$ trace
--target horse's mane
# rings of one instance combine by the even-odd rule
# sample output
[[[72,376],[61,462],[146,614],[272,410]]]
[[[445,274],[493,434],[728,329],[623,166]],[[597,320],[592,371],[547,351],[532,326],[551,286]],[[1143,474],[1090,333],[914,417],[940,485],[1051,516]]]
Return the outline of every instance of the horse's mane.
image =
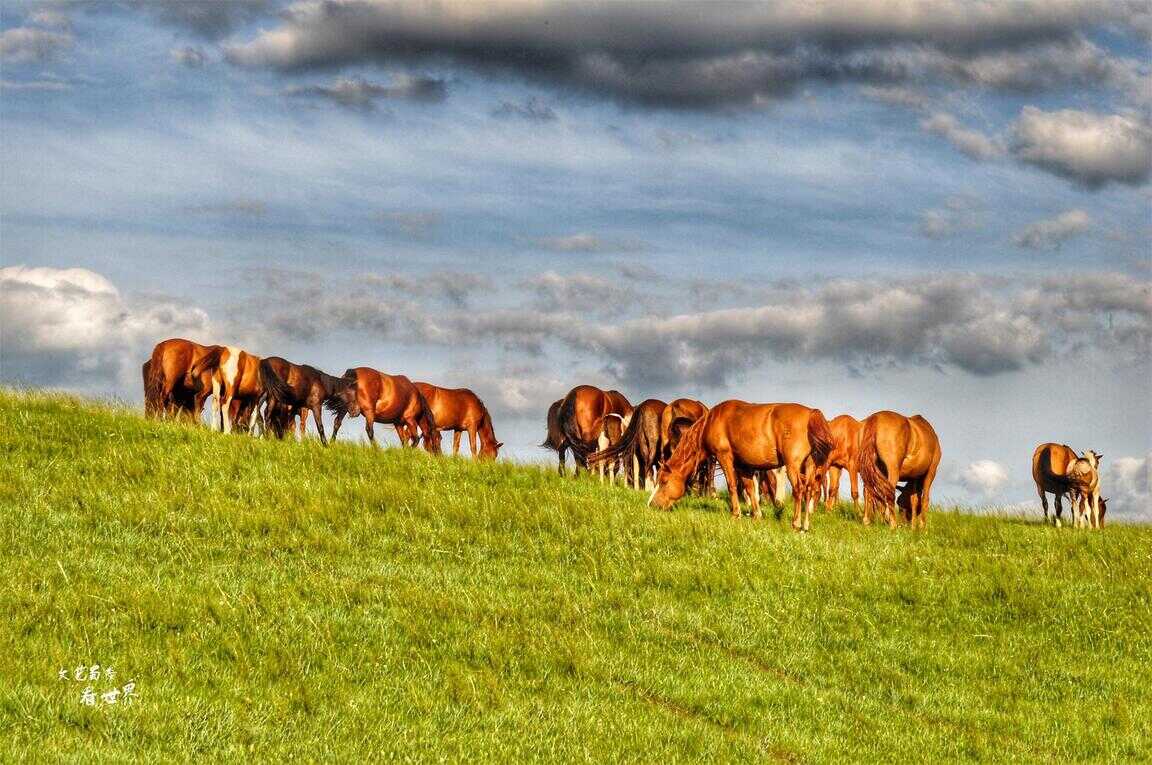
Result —
[[[686,476],[692,472],[707,455],[704,453],[703,440],[704,429],[709,416],[705,415],[694,422],[682,435],[666,465],[669,471]]]

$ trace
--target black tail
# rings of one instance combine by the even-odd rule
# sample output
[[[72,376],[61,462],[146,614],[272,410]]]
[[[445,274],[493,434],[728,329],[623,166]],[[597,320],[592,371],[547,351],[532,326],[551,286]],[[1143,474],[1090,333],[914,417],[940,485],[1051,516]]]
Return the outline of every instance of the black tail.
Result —
[[[643,412],[636,408],[627,428],[621,436],[617,443],[587,456],[587,461],[590,466],[594,466],[598,463],[604,461],[613,461],[623,456],[626,465],[630,464],[635,452],[637,441],[641,428],[641,423]]]
[[[584,440],[577,429],[575,413],[576,405],[575,397],[570,392],[563,401],[559,414],[559,423],[561,431],[573,453],[580,462],[587,466],[587,456],[598,448],[597,442]]]
[[[265,358],[260,361],[261,380],[266,393],[270,399],[280,404],[291,406],[296,405],[296,398],[291,388],[276,372],[269,359]]]
[[[324,407],[334,414],[341,415],[348,415],[348,402],[344,394],[347,389],[355,385],[355,380],[345,376],[339,378],[317,370],[318,375],[326,393],[323,403]]]

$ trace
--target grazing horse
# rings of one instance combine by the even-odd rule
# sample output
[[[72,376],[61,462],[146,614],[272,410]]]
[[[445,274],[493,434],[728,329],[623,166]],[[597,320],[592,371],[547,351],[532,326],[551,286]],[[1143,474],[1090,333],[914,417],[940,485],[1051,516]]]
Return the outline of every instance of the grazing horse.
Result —
[[[698,400],[683,398],[678,398],[668,404],[661,414],[659,436],[661,452],[660,459],[665,462],[671,455],[678,441],[679,433],[708,413],[708,407]]]
[[[353,417],[363,415],[365,420],[365,430],[372,445],[377,446],[374,433],[374,423],[395,425],[404,445],[415,445],[419,435],[423,440],[425,451],[439,455],[441,442],[440,434],[429,403],[419,389],[406,376],[385,374],[368,367],[356,367],[345,371],[343,378],[351,387],[355,406],[349,405],[346,412],[337,412],[333,429],[334,437],[346,414]]]
[[[661,468],[650,504],[666,510],[685,493],[686,481],[702,462],[712,457],[719,463],[728,486],[731,511],[734,518],[741,517],[739,498],[742,491],[752,499],[753,518],[761,518],[755,472],[784,466],[793,489],[794,501],[793,528],[798,531],[809,531],[811,507],[815,499],[816,487],[813,482],[813,468],[824,466],[833,447],[832,436],[821,410],[797,404],[754,404],[730,399],[715,406],[684,433],[671,457]]]
[[[462,434],[467,431],[471,455],[483,459],[497,459],[499,449],[503,444],[496,439],[490,414],[479,397],[469,389],[448,389],[421,382],[414,382],[415,386],[420,392],[430,407],[435,426],[440,431],[454,431],[453,444],[453,454],[459,454]]]
[[[829,427],[833,435],[834,447],[828,459],[828,466],[825,480],[820,483],[825,504],[839,501],[839,489],[842,470],[847,470],[851,495],[854,507],[858,502],[859,497],[858,480],[858,451],[861,423],[849,415],[845,414],[836,417],[829,421]]]
[[[327,445],[322,416],[322,407],[327,408],[338,416],[356,411],[356,393],[354,381],[332,376],[311,366],[294,364],[279,357],[268,357],[260,361],[259,369],[269,403],[288,408],[292,411],[307,409],[311,412],[322,444]],[[303,416],[300,428],[303,434]]]
[[[587,465],[587,456],[599,450],[600,440],[604,432],[604,418],[613,414],[620,417],[625,428],[629,423],[634,409],[626,398],[617,391],[605,391],[590,385],[581,385],[573,388],[563,399],[557,416],[560,429],[579,464]]]
[[[666,403],[657,399],[647,399],[635,407],[628,426],[616,442],[588,457],[590,464],[619,460],[633,468],[633,480],[632,484],[634,488],[651,488],[654,469],[660,460],[660,416],[667,407]]]
[[[546,438],[540,446],[557,452],[559,464],[558,471],[561,476],[566,475],[566,453],[570,448],[567,439],[560,427],[559,418],[559,413],[564,400],[560,399],[550,405],[547,416],[547,427]]]
[[[189,385],[188,374],[192,367],[206,355],[222,346],[205,346],[185,339],[174,338],[162,341],[155,346],[147,365],[148,371],[144,386],[146,406],[149,401],[153,416],[186,416],[198,418],[211,388],[211,375],[205,371]]]
[[[881,507],[892,529],[899,523],[896,490],[901,481],[907,481],[905,489],[909,504],[907,514],[911,527],[925,527],[931,487],[941,459],[939,439],[930,423],[920,415],[909,417],[890,411],[879,411],[868,417],[862,424],[859,446],[858,464],[865,492],[864,523],[870,525],[873,508]]]
[[[1100,528],[1099,464],[1103,456],[1089,449],[1070,465],[1067,475],[1071,488],[1071,502],[1076,528]]]
[[[260,358],[234,346],[216,346],[195,363],[188,371],[185,383],[190,388],[207,373],[210,377],[213,400],[211,428],[227,433],[232,432],[237,417],[243,415],[245,419],[240,428],[245,432],[249,431],[264,390],[260,369]]]
[[[1078,457],[1070,446],[1048,442],[1040,445],[1034,450],[1032,461],[1032,475],[1041,499],[1045,522],[1049,519],[1047,493],[1053,493],[1055,502],[1054,523],[1059,528],[1063,510],[1062,501],[1064,494],[1075,494],[1070,498],[1074,524],[1078,524],[1080,517],[1077,512],[1080,503],[1079,491],[1087,487],[1091,492],[1092,476],[1094,472],[1096,481],[1095,496],[1098,500],[1098,465],[1102,456],[1092,451],[1085,452],[1084,457]]]

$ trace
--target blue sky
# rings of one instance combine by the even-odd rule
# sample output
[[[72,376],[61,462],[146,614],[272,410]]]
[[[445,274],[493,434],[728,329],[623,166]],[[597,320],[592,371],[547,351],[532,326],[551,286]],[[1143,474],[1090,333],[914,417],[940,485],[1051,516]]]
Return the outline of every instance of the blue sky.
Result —
[[[1152,443],[1149,349],[1152,327],[1148,10],[1139,4],[1082,2],[966,5],[952,0],[845,1],[824,16],[798,3],[621,3],[594,6],[565,3],[3,3],[0,21],[0,255],[4,269],[2,379],[138,399],[137,368],[154,341],[174,335],[231,343],[340,371],[358,363],[450,385],[471,385],[489,402],[512,457],[537,460],[546,405],[578,382],[620,388],[636,402],[648,396],[795,400],[861,417],[880,407],[927,415],[941,433],[945,455],[938,498],[1007,505],[1032,499],[1027,463],[1035,443],[1051,439],[1105,452],[1114,491],[1131,512],[1147,512]]]

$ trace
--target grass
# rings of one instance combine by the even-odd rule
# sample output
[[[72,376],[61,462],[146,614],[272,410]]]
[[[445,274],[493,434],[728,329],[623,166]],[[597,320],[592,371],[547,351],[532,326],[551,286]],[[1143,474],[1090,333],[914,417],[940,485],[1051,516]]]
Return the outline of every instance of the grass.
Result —
[[[1098,534],[934,510],[925,533],[862,527],[846,509],[815,516],[813,534],[794,535],[783,522],[732,522],[719,499],[691,499],[671,514],[647,510],[640,494],[523,466],[475,463],[404,450],[267,442],[144,420],[128,411],[65,397],[0,391],[0,614],[0,757],[13,760],[305,760],[766,761],[1129,761],[1147,758],[1152,735],[1152,529],[1117,524]],[[57,679],[57,669],[95,663],[116,667],[119,681],[136,680],[137,703],[86,707],[78,701],[84,684]]]

